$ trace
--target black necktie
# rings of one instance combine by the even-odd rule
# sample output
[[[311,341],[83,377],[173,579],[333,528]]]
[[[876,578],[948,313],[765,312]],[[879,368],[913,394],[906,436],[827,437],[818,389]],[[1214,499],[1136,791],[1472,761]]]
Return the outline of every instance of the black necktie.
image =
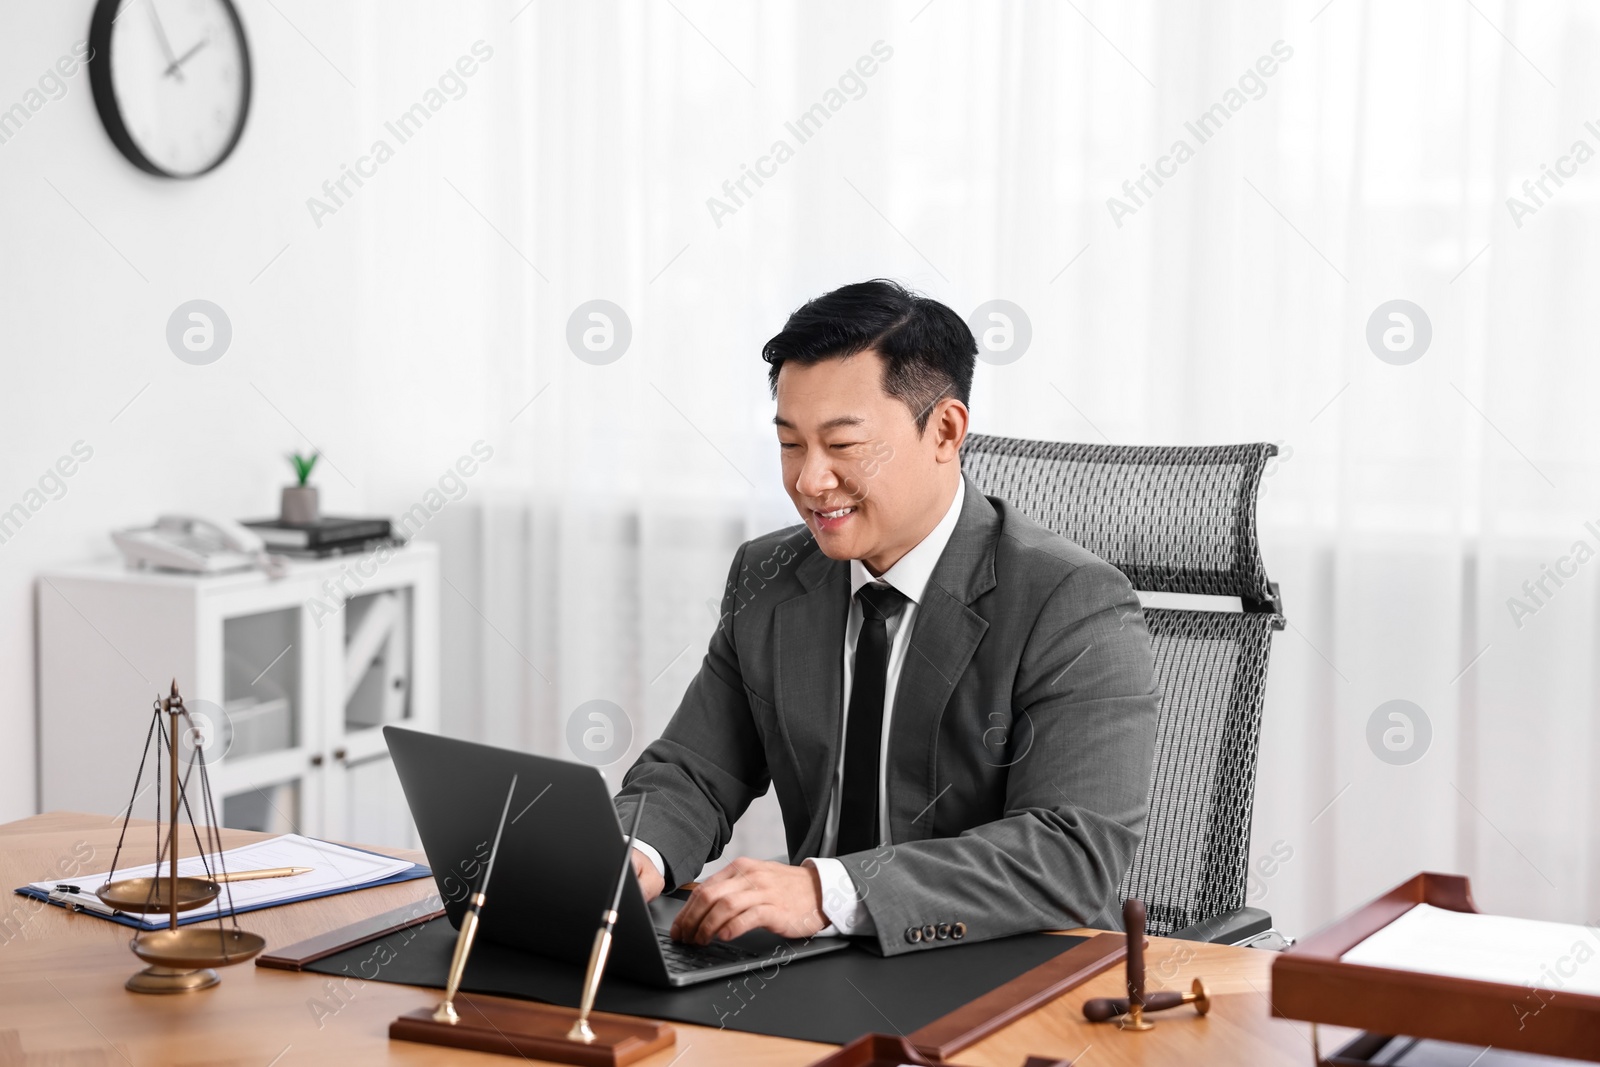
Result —
[[[878,828],[878,794],[879,768],[890,643],[887,628],[888,620],[897,616],[909,601],[901,592],[886,584],[870,583],[861,587],[856,594],[864,617],[856,646],[845,738],[845,756],[836,848],[836,856],[875,848],[880,844]]]

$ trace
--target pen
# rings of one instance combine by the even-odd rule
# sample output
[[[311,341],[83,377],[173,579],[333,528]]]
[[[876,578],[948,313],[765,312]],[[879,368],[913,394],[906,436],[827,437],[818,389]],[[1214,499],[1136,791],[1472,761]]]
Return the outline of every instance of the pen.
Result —
[[[460,1019],[452,1003],[460,986],[479,920],[479,913],[486,900],[486,891],[505,827],[510,805],[515,792],[518,776],[513,774],[501,818],[483,870],[483,875],[477,892],[470,897],[468,907],[462,919],[448,975],[445,996],[431,1017],[436,1021],[455,1025]]]
[[[623,853],[623,859],[610,908],[604,913],[592,947],[581,997],[579,1015],[566,1035],[568,1039],[588,1044],[595,1040],[595,1034],[589,1022],[589,1018],[608,956],[621,899],[628,876],[632,870],[631,853],[636,843],[645,796],[641,793]]]
[[[293,876],[314,871],[312,867],[280,867],[249,871],[231,872],[224,874],[213,874],[212,881],[220,883]]]

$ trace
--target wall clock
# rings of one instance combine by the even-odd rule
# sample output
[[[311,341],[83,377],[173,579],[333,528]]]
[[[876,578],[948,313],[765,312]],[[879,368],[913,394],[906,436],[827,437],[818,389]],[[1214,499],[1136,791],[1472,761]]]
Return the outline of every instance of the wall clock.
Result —
[[[231,0],[99,0],[92,16],[89,38],[91,86],[100,118],[113,143],[128,160],[145,172],[164,178],[195,178],[212,170],[231,154],[243,131],[251,96],[251,71],[248,48],[241,21]]]

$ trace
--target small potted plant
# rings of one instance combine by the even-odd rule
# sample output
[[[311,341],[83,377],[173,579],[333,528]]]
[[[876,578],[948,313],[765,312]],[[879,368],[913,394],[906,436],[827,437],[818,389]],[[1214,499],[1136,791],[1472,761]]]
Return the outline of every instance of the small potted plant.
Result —
[[[314,452],[306,456],[292,452],[290,458],[296,473],[297,485],[282,488],[280,521],[285,524],[300,525],[310,525],[317,522],[319,512],[318,491],[316,487],[308,485],[308,480],[320,454]]]

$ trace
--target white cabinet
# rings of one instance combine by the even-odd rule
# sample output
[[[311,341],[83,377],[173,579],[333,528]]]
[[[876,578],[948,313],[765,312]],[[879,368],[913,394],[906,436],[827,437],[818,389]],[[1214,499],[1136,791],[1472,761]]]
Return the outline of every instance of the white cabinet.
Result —
[[[439,584],[437,546],[415,543],[388,553],[291,562],[287,576],[275,580],[258,571],[203,577],[127,569],[119,561],[48,573],[38,580],[39,666],[39,773],[41,810],[68,810],[120,816],[129,802],[154,699],[176,679],[201,732],[223,825],[415,848],[414,829],[379,728],[389,722],[436,731],[439,719]],[[153,798],[147,794],[135,803],[135,815],[149,817]]]

